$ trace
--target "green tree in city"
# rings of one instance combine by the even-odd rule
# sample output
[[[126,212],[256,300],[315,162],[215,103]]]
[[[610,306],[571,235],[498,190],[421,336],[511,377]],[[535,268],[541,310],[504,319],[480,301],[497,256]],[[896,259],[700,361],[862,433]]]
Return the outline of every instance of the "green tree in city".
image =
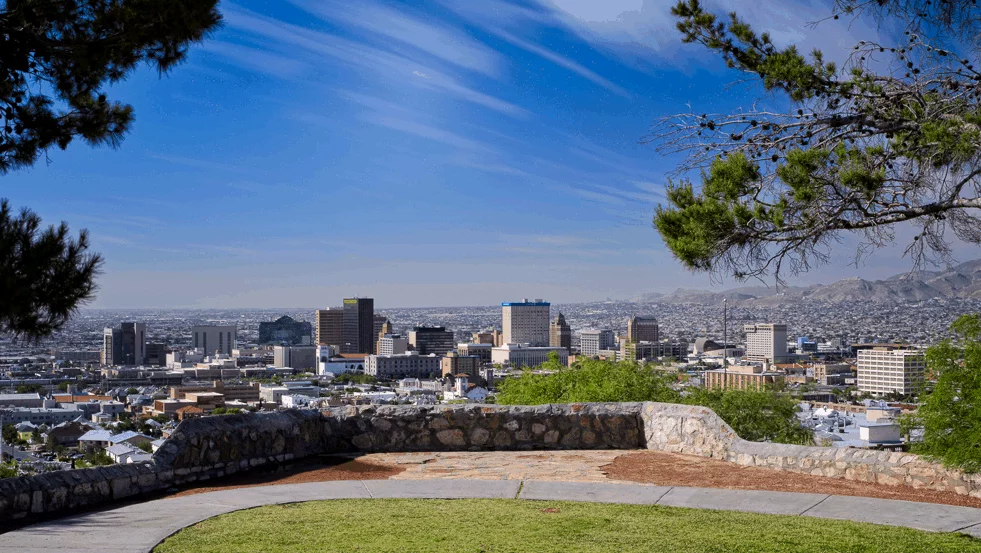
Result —
[[[923,402],[918,410],[916,420],[924,427],[923,443],[914,444],[915,451],[941,460],[946,465],[974,472],[981,470],[981,315],[962,315],[950,326],[957,338],[946,340],[929,348],[926,355],[928,369],[937,379],[932,391],[924,397]]]
[[[977,73],[981,11],[973,1],[836,0],[827,19],[866,18],[888,30],[898,26],[906,32],[881,32],[857,42],[845,65],[828,61],[819,50],[807,55],[793,45],[779,46],[736,13],[723,16],[707,11],[699,0],[682,0],[671,9],[684,42],[698,44],[717,54],[732,69],[767,93],[767,98],[729,112],[695,111],[661,118],[649,139],[663,152],[685,155],[666,191],[667,202],[657,207],[653,224],[675,257],[690,269],[744,278],[797,273],[829,259],[830,247],[847,234],[860,240],[859,253],[894,242],[898,228],[905,225],[916,229],[906,246],[913,263],[950,261],[952,238],[981,245],[981,91]]]
[[[710,408],[732,427],[741,438],[753,441],[767,441],[794,444],[812,444],[812,431],[801,425],[797,417],[798,403],[793,397],[773,389],[759,390],[709,390],[698,388],[690,391],[683,401],[688,404],[702,406]]]
[[[0,4],[0,174],[32,165],[52,148],[66,149],[77,137],[89,145],[118,147],[133,123],[133,107],[107,97],[107,88],[127,77],[142,63],[164,74],[184,60],[190,45],[200,41],[221,22],[216,0],[7,0]],[[89,252],[89,239],[85,230],[73,238],[66,223],[42,229],[40,216],[25,208],[15,215],[8,201],[0,198],[0,305],[0,332],[36,341],[61,328],[80,306],[93,297],[102,260],[98,254]]]
[[[617,362],[585,359],[568,368],[558,361],[555,357],[538,367],[538,371],[552,371],[547,374],[537,374],[528,369],[519,377],[505,379],[499,388],[497,403],[531,405],[551,403],[652,401],[679,402],[680,394],[669,386],[673,380],[667,375],[635,363],[623,361]]]
[[[4,424],[2,428],[2,436],[4,444],[10,444],[14,443],[19,440],[18,434],[14,425],[12,424]]]

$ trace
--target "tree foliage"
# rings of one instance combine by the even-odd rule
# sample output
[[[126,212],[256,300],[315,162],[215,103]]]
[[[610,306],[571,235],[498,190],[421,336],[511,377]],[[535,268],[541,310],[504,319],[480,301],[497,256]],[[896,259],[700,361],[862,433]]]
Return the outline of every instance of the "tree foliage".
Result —
[[[0,128],[0,174],[33,164],[43,152],[54,146],[64,149],[78,136],[91,145],[118,146],[133,121],[133,107],[106,98],[103,88],[124,78],[142,61],[163,74],[185,58],[189,45],[202,39],[221,22],[215,0],[8,0],[0,8],[0,101],[3,124]]]
[[[970,472],[981,472],[981,316],[974,314],[962,316],[954,322],[951,328],[958,338],[954,341],[949,339],[929,348],[926,355],[928,369],[937,377],[937,382],[918,410],[917,417],[924,430],[923,442],[915,445],[916,452],[938,458],[946,465],[960,468]]]
[[[668,377],[634,363],[623,361],[619,362],[585,359],[568,368],[563,367],[557,360],[541,365],[538,371],[555,371],[538,373],[527,370],[519,377],[505,379],[498,389],[497,401],[502,404],[534,405],[552,403],[655,401],[677,402],[681,395],[671,388]]]
[[[0,331],[34,340],[49,335],[67,322],[81,304],[93,297],[95,290],[95,280],[102,262],[100,255],[88,253],[88,234],[82,230],[77,240],[72,238],[66,223],[41,230],[41,220],[35,213],[25,209],[18,216],[14,216],[8,202],[3,199],[0,203],[0,297],[5,298],[0,304]]]
[[[0,4],[0,175],[14,169],[30,166],[52,147],[64,149],[77,137],[92,145],[118,146],[133,122],[133,107],[107,98],[104,88],[123,79],[142,62],[164,74],[184,59],[190,44],[201,41],[221,20],[216,0],[8,0]],[[89,244],[85,230],[75,239],[70,236],[66,223],[40,231],[40,217],[26,209],[15,217],[6,199],[0,203],[0,331],[37,340],[59,329],[83,302],[92,298],[101,258],[87,252]]]
[[[624,361],[618,362],[586,359],[566,368],[556,361],[544,364],[535,372],[527,370],[520,376],[503,380],[497,398],[498,404],[531,405],[554,403],[651,401],[697,405],[711,408],[744,439],[785,443],[810,443],[812,433],[800,424],[796,415],[797,403],[794,399],[775,390],[737,390],[715,391],[696,389],[681,394],[672,387],[673,375],[635,363]]]
[[[895,241],[897,225],[909,223],[918,228],[906,251],[916,263],[950,260],[950,237],[981,244],[981,74],[971,59],[977,50],[959,39],[978,29],[979,8],[968,2],[933,2],[838,0],[833,17],[867,15],[883,22],[910,21],[904,34],[894,42],[860,41],[845,65],[829,62],[819,50],[805,56],[793,45],[778,47],[767,33],[758,33],[735,13],[722,17],[706,11],[698,0],[682,0],[672,9],[684,42],[699,44],[718,54],[728,65],[779,98],[771,107],[753,107],[733,113],[684,113],[661,119],[650,139],[661,151],[686,154],[677,174],[700,172],[698,185],[686,178],[669,184],[666,203],[655,210],[654,225],[677,259],[693,270],[726,273],[742,278],[807,270],[813,263],[827,261],[830,246],[847,233],[861,236],[860,251]]]

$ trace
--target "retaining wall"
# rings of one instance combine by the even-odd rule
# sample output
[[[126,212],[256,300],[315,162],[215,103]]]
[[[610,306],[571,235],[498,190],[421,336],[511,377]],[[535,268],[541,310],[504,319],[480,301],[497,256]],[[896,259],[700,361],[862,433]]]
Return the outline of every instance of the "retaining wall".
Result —
[[[903,484],[981,497],[981,476],[949,470],[913,454],[747,442],[743,440],[709,408],[647,402],[520,406],[471,405],[338,407],[321,412],[299,410],[198,418],[182,422],[149,462],[52,473],[0,480],[0,521],[14,521],[75,511],[187,484],[321,454],[356,452],[452,451],[576,449],[645,449],[711,457],[747,465],[892,485]]]

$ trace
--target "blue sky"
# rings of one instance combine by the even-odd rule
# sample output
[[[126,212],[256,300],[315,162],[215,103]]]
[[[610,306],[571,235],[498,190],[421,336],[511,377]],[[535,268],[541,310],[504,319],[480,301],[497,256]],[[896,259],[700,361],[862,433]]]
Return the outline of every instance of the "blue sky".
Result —
[[[334,305],[348,295],[374,296],[379,306],[476,305],[523,297],[544,297],[556,303],[630,297],[643,292],[710,286],[709,277],[687,273],[670,257],[649,222],[674,162],[640,143],[656,116],[688,110],[733,109],[750,102],[760,94],[748,87],[726,87],[734,76],[698,47],[681,44],[664,0],[490,0],[403,2],[389,0],[264,2],[239,0],[222,4],[226,25],[165,79],[145,69],[111,90],[111,96],[134,106],[137,121],[119,151],[78,145],[0,180],[0,194],[17,206],[30,206],[50,222],[65,220],[74,228],[88,228],[106,263],[95,307],[258,307]],[[739,1],[725,4],[772,33],[777,42],[818,46],[835,58],[870,31],[860,22],[824,22],[816,33],[806,25],[827,15],[826,3]],[[844,247],[832,265],[792,282],[826,282],[847,276],[886,277],[909,266],[896,252],[876,255],[858,268],[846,266],[855,250]]]

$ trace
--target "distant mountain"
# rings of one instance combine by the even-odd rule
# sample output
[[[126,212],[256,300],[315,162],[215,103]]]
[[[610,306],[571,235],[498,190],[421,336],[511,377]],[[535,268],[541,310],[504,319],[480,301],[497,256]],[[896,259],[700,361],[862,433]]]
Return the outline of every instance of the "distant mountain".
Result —
[[[886,279],[872,281],[859,278],[847,278],[828,285],[815,285],[807,287],[745,287],[716,292],[702,290],[680,289],[668,294],[646,294],[636,297],[632,301],[644,303],[648,302],[708,304],[720,303],[725,299],[734,303],[763,306],[810,300],[832,302],[859,301],[884,302],[907,301],[919,301],[937,298],[956,299],[981,299],[981,259],[963,263],[942,271],[919,271],[895,275]]]

